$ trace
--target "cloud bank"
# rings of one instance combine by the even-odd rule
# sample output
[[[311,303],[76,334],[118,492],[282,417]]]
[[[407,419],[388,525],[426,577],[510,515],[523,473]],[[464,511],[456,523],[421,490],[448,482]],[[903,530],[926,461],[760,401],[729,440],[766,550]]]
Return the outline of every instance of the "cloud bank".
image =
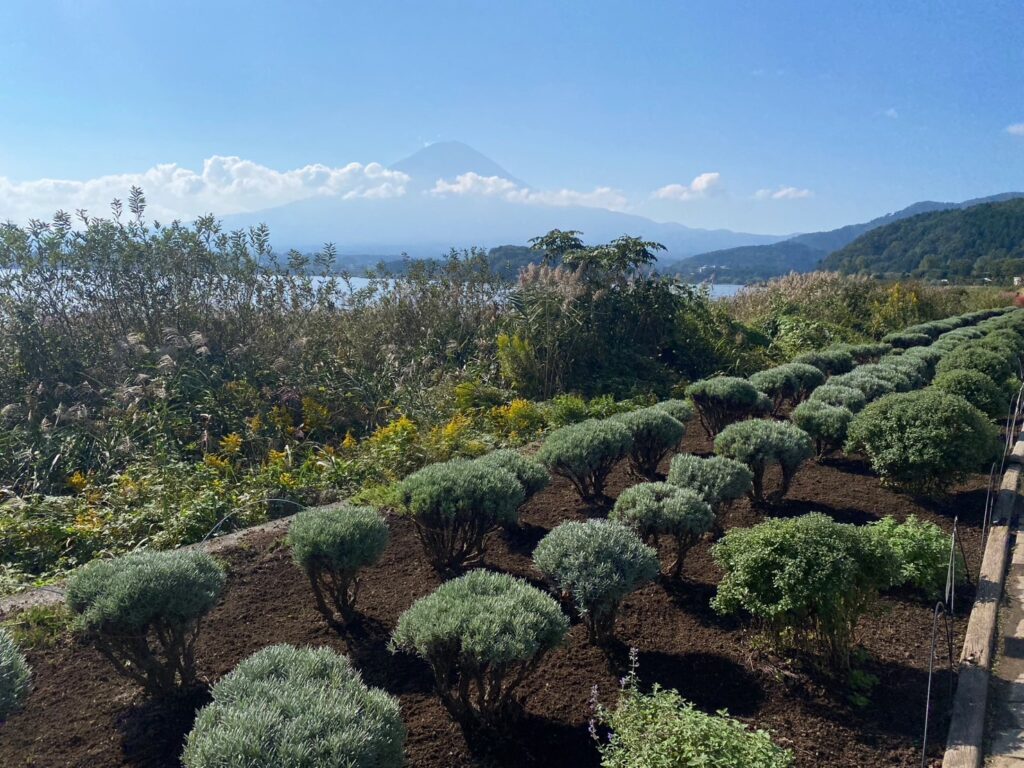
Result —
[[[1007,126],[1006,131],[1008,133],[1015,136],[1024,136],[1024,123],[1015,123]]]
[[[780,186],[775,189],[762,188],[756,191],[754,195],[755,199],[762,200],[789,200],[804,199],[812,197],[814,193],[809,189],[790,186]]]
[[[501,198],[516,203],[562,207],[567,206],[582,206],[606,208],[612,210],[620,210],[626,207],[628,201],[622,193],[610,187],[598,187],[588,193],[569,189],[545,191],[522,187],[511,181],[497,176],[482,176],[473,172],[457,175],[454,180],[438,179],[429,194],[436,197],[460,197],[471,196]]]
[[[688,186],[676,183],[667,185],[655,190],[653,197],[660,199],[683,201],[688,201],[705,197],[720,188],[721,176],[716,172],[706,172],[696,176]]]
[[[388,198],[404,195],[409,178],[406,174],[388,169],[378,163],[363,164],[354,162],[338,167],[316,164],[286,171],[278,171],[251,161],[232,156],[212,156],[204,161],[200,172],[172,164],[161,164],[141,173],[107,175],[84,181],[45,179],[17,183],[0,176],[0,220],[25,221],[30,218],[48,219],[59,208],[70,212],[84,208],[92,215],[107,216],[111,199],[125,199],[131,186],[143,187],[148,203],[147,217],[153,219],[189,218],[210,212],[222,215],[260,210],[316,196],[329,195],[345,198]]]

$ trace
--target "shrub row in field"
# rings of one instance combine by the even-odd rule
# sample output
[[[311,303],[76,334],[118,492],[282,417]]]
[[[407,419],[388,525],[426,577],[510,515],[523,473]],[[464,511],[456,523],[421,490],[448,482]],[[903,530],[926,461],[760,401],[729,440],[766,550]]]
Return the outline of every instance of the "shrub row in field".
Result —
[[[885,355],[886,347],[834,351],[830,403],[824,395],[796,407],[814,439],[796,425],[766,419],[743,420],[727,401],[731,394],[762,412],[808,398],[825,380],[825,372],[808,364],[774,371],[759,380],[768,393],[722,378],[695,389],[695,403],[711,432],[721,426],[715,442],[717,457],[676,456],[672,461],[667,483],[645,482],[623,491],[607,521],[563,522],[537,545],[534,562],[553,590],[580,614],[594,642],[607,642],[622,598],[654,578],[660,566],[657,552],[643,541],[662,546],[670,540],[677,558],[667,567],[670,574],[678,572],[685,550],[716,524],[716,512],[746,492],[760,502],[781,497],[800,464],[814,453],[842,444],[857,411],[871,413],[893,393],[934,400],[948,396],[937,389],[921,390],[934,374],[943,352],[909,345]],[[759,619],[778,645],[797,645],[818,654],[833,668],[846,668],[855,624],[879,592],[902,583],[933,593],[943,586],[948,562],[948,538],[935,525],[887,520],[862,529],[833,522],[819,514],[730,532],[714,550],[726,574],[715,607],[724,612],[741,610]],[[515,700],[504,680],[519,680],[564,634],[556,620],[565,621],[551,598],[509,577],[474,572],[453,581],[418,603],[401,618],[393,645],[422,655],[432,665],[445,706],[459,719],[495,722]],[[628,456],[632,470],[646,480],[656,477],[657,465],[679,444],[690,412],[686,404],[669,404],[553,432],[538,453],[539,462],[568,479],[587,501],[603,501],[605,480],[614,464]],[[469,581],[501,581],[487,586],[530,603],[537,620],[503,630],[509,637],[491,635],[489,644],[467,639],[478,625]],[[676,724],[691,716],[679,699],[660,697],[635,702],[665,704],[664,716]],[[771,465],[779,465],[781,486],[769,492],[764,476]],[[475,649],[476,657],[456,657],[449,651],[459,643]],[[501,648],[507,677],[490,672]],[[466,616],[467,625],[452,629],[450,616]],[[481,690],[481,679],[494,680],[492,689]],[[972,408],[956,400],[954,411]]]
[[[703,534],[718,527],[722,508],[746,493],[759,503],[782,498],[803,461],[841,444],[864,452],[884,478],[929,489],[936,476],[948,483],[985,459],[995,430],[973,401],[994,415],[1024,352],[1024,319],[992,315],[976,328],[954,323],[911,330],[882,344],[832,349],[744,380],[721,377],[693,384],[689,392],[706,429],[715,436],[716,457],[675,456],[665,482],[645,482],[623,491],[606,521],[564,522],[542,538],[532,557],[554,594],[582,619],[593,643],[609,642],[622,599],[657,577],[666,543],[676,552],[666,572],[677,576],[686,552]],[[887,521],[861,528],[836,523],[820,514],[729,531],[712,552],[725,573],[714,602],[717,611],[751,614],[776,644],[810,650],[836,669],[847,668],[854,627],[880,590],[904,584],[933,593],[945,583],[949,540],[932,524]],[[213,689],[213,701],[198,717],[182,758],[187,768],[287,765],[316,748],[326,764],[401,766],[405,733],[395,699],[366,686],[346,658],[330,651],[272,646],[247,659]],[[403,513],[411,517],[430,563],[448,577],[482,561],[487,536],[500,527],[516,524],[521,505],[550,481],[549,472],[565,477],[588,502],[606,502],[605,483],[614,464],[626,458],[637,477],[657,481],[659,464],[680,445],[692,408],[686,401],[668,401],[648,408],[565,427],[550,434],[534,460],[509,450],[427,466],[398,485]],[[440,700],[459,723],[498,727],[516,706],[516,690],[550,650],[563,642],[570,623],[556,599],[522,579],[477,569],[446,582],[399,617],[389,647],[421,656],[431,667]],[[208,554],[144,553],[90,564],[75,574],[67,587],[78,630],[125,675],[156,696],[196,684],[194,647],[201,620],[214,605],[224,584],[224,571]],[[388,543],[388,524],[374,508],[343,506],[305,511],[294,519],[287,540],[296,563],[308,576],[317,606],[333,622],[346,622],[355,612],[360,572],[379,561]],[[733,750],[751,765],[787,766],[790,756],[731,721],[698,714],[673,693],[657,690],[648,697],[629,690],[605,722],[624,735],[601,752],[607,766],[640,753],[641,745],[625,747],[633,716],[653,713],[674,729],[714,729],[716,749]],[[0,718],[17,704],[28,676],[23,659],[0,632]],[[793,423],[748,417],[776,412],[792,404]],[[765,476],[778,465],[782,482],[769,490]]]
[[[825,515],[814,513],[795,518],[768,520],[752,527],[731,529],[711,552],[725,573],[712,604],[721,613],[741,612],[752,617],[777,649],[795,648],[813,656],[835,671],[848,670],[855,628],[861,616],[870,609],[880,590],[905,585],[921,589],[931,597],[939,597],[946,582],[952,540],[935,525],[910,518],[901,524],[890,518],[865,526],[837,523]],[[958,560],[954,578],[963,578],[966,570]]]
[[[1012,394],[1016,389],[1021,357],[1024,352],[1024,319],[1017,312],[984,316],[977,325],[942,331],[930,347],[911,347],[888,364],[910,378],[911,388],[902,387],[865,407],[849,424],[846,450],[864,452],[876,472],[886,481],[917,492],[940,492],[993,459],[999,451],[998,430],[991,419],[1001,419],[1008,411]]]
[[[816,396],[815,392],[823,387],[846,387],[860,391],[868,402],[894,391],[906,391],[922,385],[934,375],[934,367],[941,354],[938,350],[929,351],[928,346],[943,333],[957,329],[970,334],[972,324],[1000,315],[1001,309],[969,314],[911,327],[884,337],[881,342],[861,344],[838,344],[825,349],[800,355],[791,362],[755,373],[746,379],[729,376],[718,376],[694,382],[687,390],[708,436],[713,437],[735,421],[769,415],[777,416],[785,406],[796,407],[809,398],[821,399],[828,404],[856,411],[864,405],[856,395],[829,389]],[[836,443],[833,418],[829,434],[820,436],[822,441]]]

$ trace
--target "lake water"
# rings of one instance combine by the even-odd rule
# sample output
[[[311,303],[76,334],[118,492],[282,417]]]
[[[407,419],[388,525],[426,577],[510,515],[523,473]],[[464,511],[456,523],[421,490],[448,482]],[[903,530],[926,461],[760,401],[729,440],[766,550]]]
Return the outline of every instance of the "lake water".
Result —
[[[733,296],[744,286],[737,284],[719,283],[721,284],[711,284],[710,289],[710,296],[715,299],[720,298],[725,298]],[[358,277],[351,277],[351,283],[356,290],[366,287],[369,283],[368,278]]]
[[[712,298],[725,298],[733,296],[741,289],[746,286],[736,284],[712,284],[710,294]]]

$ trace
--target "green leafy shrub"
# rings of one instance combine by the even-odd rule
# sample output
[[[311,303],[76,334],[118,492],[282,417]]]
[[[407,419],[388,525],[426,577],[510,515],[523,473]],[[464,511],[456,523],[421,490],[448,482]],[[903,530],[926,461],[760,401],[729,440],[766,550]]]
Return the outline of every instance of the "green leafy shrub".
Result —
[[[897,331],[882,337],[882,342],[892,345],[893,347],[905,349],[911,347],[931,344],[932,338],[929,334],[908,331]]]
[[[506,402],[509,396],[507,392],[493,386],[488,385],[476,380],[469,379],[458,383],[453,389],[456,407],[461,412],[484,410],[500,406]]]
[[[815,442],[817,455],[822,456],[826,453],[842,446],[846,440],[847,430],[853,416],[852,412],[846,408],[812,400],[798,405],[791,414],[791,419],[794,424],[808,434]]]
[[[388,526],[379,513],[370,507],[358,507],[342,504],[329,507],[305,510],[297,514],[290,524],[286,539],[295,562],[307,574],[319,611],[331,622],[351,619],[359,587],[359,571],[377,562],[386,548],[389,538]]]
[[[983,413],[962,398],[936,389],[889,395],[868,406],[853,419],[848,430],[847,452],[864,452],[875,471],[886,481],[917,492],[940,491],[979,469],[996,455],[998,441],[996,428]]]
[[[895,362],[868,364],[856,368],[849,376],[856,378],[864,376],[868,376],[883,380],[891,387],[891,391],[908,391],[923,382],[916,380],[916,372],[908,373],[898,367]]]
[[[31,674],[30,669],[24,656],[7,630],[0,626],[0,724],[4,721],[9,715],[21,707],[28,690]]]
[[[634,671],[625,680],[615,707],[611,709],[596,705],[595,722],[610,729],[612,733],[609,739],[598,743],[602,768],[789,768],[793,766],[793,753],[775,745],[769,733],[761,730],[752,731],[723,711],[713,715],[702,712],[675,691],[663,689],[656,684],[650,694],[642,694]]]
[[[951,370],[960,369],[975,370],[985,374],[994,381],[1001,384],[1009,379],[1012,372],[1011,367],[1006,358],[989,349],[972,344],[966,344],[952,350],[941,359],[936,367],[936,373],[941,374]]]
[[[848,350],[841,347],[834,347],[828,349],[802,354],[794,358],[793,362],[809,364],[817,368],[828,377],[848,372],[854,367],[854,358]]]
[[[686,554],[699,540],[702,535],[712,529],[715,519],[712,508],[697,491],[662,482],[636,484],[620,494],[608,518],[631,528],[646,541],[660,544],[659,537],[669,537],[674,541],[676,557],[666,572],[673,577],[678,577]]]
[[[810,435],[792,424],[767,420],[752,420],[731,425],[715,438],[715,454],[740,461],[752,471],[752,500],[756,503],[779,500],[785,496],[800,465],[815,453]],[[781,471],[781,481],[776,489],[769,494],[765,493],[765,473],[769,467],[777,464]]]
[[[806,363],[801,363],[793,362],[784,365],[797,379],[799,385],[796,400],[804,400],[818,387],[825,383],[826,379],[825,375],[816,367]]]
[[[95,560],[74,573],[68,580],[66,593],[67,605],[75,615],[75,628],[113,664],[118,673],[139,684],[151,695],[160,696],[195,685],[196,679],[193,651],[201,620],[214,605],[224,585],[225,577],[221,566],[209,555],[196,551],[156,552],[143,551],[108,560]]]
[[[820,402],[824,404],[845,408],[855,413],[863,408],[867,403],[867,399],[862,391],[856,388],[839,384],[828,383],[814,390],[808,402]]]
[[[891,369],[896,371],[902,376],[909,380],[910,388],[918,388],[926,385],[934,375],[935,362],[929,357],[910,353],[909,352],[897,357],[887,356],[879,363],[885,369]],[[912,348],[916,349],[928,349],[926,348]]]
[[[787,401],[794,404],[807,398],[814,389],[824,383],[825,375],[816,367],[806,363],[788,363],[750,375],[749,379],[752,384],[772,400],[772,413],[776,415]]]
[[[500,526],[515,524],[517,512],[525,497],[523,487],[515,475],[505,469],[477,461],[454,460],[427,466],[408,477],[398,485],[404,511],[415,523],[418,536],[430,563],[439,573],[450,574],[477,562],[483,557],[486,536]]]
[[[945,590],[949,568],[952,538],[934,523],[919,520],[912,514],[902,524],[890,516],[868,526],[868,533],[876,537],[894,552],[897,568],[891,586],[907,585],[923,591],[930,598],[940,598]],[[961,553],[957,551],[954,559],[955,579],[958,584],[966,579],[966,567]]]
[[[747,465],[735,460],[720,456],[702,457],[691,454],[680,454],[672,458],[667,480],[671,484],[698,492],[705,501],[717,510],[752,491],[753,474]]]
[[[488,453],[476,459],[476,462],[503,469],[513,474],[518,480],[524,491],[524,502],[549,485],[551,476],[543,465],[513,449],[500,449]]]
[[[749,378],[749,382],[772,401],[772,413],[777,414],[786,401],[795,400],[800,390],[800,381],[793,371],[786,366],[777,366],[752,374]]]
[[[990,332],[983,337],[971,343],[971,346],[992,351],[1006,361],[1014,373],[1019,372],[1020,342],[1015,333],[1011,335],[1006,332]]]
[[[751,616],[777,649],[794,648],[819,656],[834,670],[843,671],[849,668],[850,652],[858,620],[876,598],[878,591],[891,584],[895,571],[893,552],[878,537],[867,535],[862,527],[838,523],[818,512],[796,518],[767,520],[750,528],[732,528],[712,550],[713,556],[725,573],[712,604],[722,614],[743,612]]]
[[[613,420],[596,420],[592,419],[554,431],[548,436],[537,455],[537,459],[552,472],[569,480],[585,502],[605,501],[604,486],[608,475],[617,462],[626,457],[632,446],[632,437],[629,430],[624,425]]]
[[[681,399],[670,399],[656,403],[653,407],[666,411],[666,412],[685,426],[693,415],[693,407],[689,401]]]
[[[616,400],[610,393],[591,398],[587,404],[587,412],[589,418],[604,419],[619,414],[634,410],[639,404],[637,400]],[[642,402],[644,406],[649,404],[646,400]]]
[[[632,443],[629,453],[630,466],[636,474],[652,480],[657,478],[660,463],[681,441],[685,433],[685,426],[663,409],[649,407],[620,414],[611,418],[626,426],[632,437]]]
[[[405,765],[404,744],[406,733],[397,701],[381,690],[367,687],[348,659],[327,648],[297,648],[287,645],[273,645],[251,655],[217,683],[212,690],[212,702],[199,712],[181,758],[185,768],[288,768],[399,768]]]
[[[516,398],[507,403],[493,407],[486,414],[487,421],[498,434],[513,442],[525,441],[531,439],[547,427],[547,420],[544,410],[536,403],[520,398]]]
[[[574,424],[588,419],[590,415],[585,399],[577,395],[564,394],[553,397],[547,404],[548,416],[550,423],[556,426],[564,426]]]
[[[629,528],[613,522],[592,520],[585,522],[564,522],[553,529],[538,543],[533,556],[534,563],[557,592],[570,596],[582,616],[592,642],[603,644],[612,638],[618,608],[626,596],[654,578],[661,568],[656,551],[645,545]]]
[[[936,341],[931,345],[945,354],[970,342],[978,339],[984,336],[984,332],[980,329],[975,327],[963,327],[944,334]]]
[[[719,376],[695,382],[687,387],[686,392],[697,408],[701,423],[709,437],[715,435],[727,425],[760,412],[763,407],[761,400],[764,396],[751,382],[737,377]]]
[[[875,361],[893,348],[889,343],[877,342],[875,343],[847,344],[835,345],[833,349],[841,350],[849,354],[853,359],[855,364],[861,364]]]
[[[936,348],[934,344],[930,346],[924,346],[912,347],[903,351],[900,359],[919,359],[925,364],[924,373],[925,377],[929,379],[934,375],[935,367],[944,354],[943,350]]]
[[[561,644],[569,628],[569,621],[552,598],[523,581],[501,573],[476,570],[444,584],[432,593],[416,602],[400,616],[391,641],[391,650],[415,653],[432,666],[438,696],[453,718],[463,724],[484,723],[498,726],[513,704],[516,688],[537,666],[547,652]]]
[[[934,388],[963,398],[991,418],[996,419],[1003,419],[1010,410],[1007,394],[991,379],[979,370],[953,369],[938,375],[931,384]]]
[[[985,347],[992,348],[994,352],[1004,351],[1011,356],[1011,362],[1016,362],[1024,353],[1024,335],[1010,328],[998,328],[989,332],[978,344]]]
[[[933,321],[909,326],[903,329],[902,333],[923,334],[927,335],[931,339],[936,339],[943,333],[954,329],[958,326],[956,321],[952,319]]]
[[[834,377],[829,383],[837,385],[851,387],[862,392],[866,400],[870,402],[895,391],[895,387],[891,380],[881,378],[858,368],[852,372]]]

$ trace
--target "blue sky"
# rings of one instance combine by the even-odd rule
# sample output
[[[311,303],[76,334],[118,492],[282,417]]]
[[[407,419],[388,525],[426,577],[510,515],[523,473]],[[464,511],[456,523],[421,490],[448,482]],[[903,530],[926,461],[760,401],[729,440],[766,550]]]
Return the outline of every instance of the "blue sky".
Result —
[[[196,189],[196,204],[229,212],[280,203],[303,193],[310,174],[282,175],[317,163],[335,171],[332,190],[368,189],[381,178],[368,163],[388,165],[432,141],[456,139],[469,143],[538,190],[578,192],[585,199],[684,224],[764,232],[809,231],[867,219],[922,199],[955,200],[1024,188],[1024,5],[1018,0],[806,2],[534,2],[196,2],[3,0],[0,17],[0,218],[24,216],[39,207],[89,202],[115,186],[162,164],[147,186],[178,183],[177,205]],[[226,174],[255,173],[267,189],[238,198],[233,186],[218,185],[203,174],[204,159],[239,158],[242,164],[214,164]],[[41,179],[94,182],[90,185],[40,184]],[[599,187],[613,192],[586,197]]]

